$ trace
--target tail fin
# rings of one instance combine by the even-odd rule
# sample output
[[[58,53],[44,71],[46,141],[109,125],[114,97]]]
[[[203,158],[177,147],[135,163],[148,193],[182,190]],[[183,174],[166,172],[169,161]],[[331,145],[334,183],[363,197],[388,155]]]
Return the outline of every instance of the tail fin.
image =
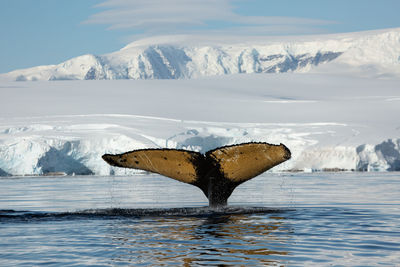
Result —
[[[221,147],[207,152],[205,156],[197,152],[184,150],[168,149],[148,149],[136,150],[116,155],[105,154],[102,157],[106,162],[113,166],[138,169],[144,170],[160,174],[179,181],[194,185],[200,188],[209,200],[210,206],[217,206],[226,205],[227,200],[235,188],[242,183],[291,158],[290,150],[283,144],[277,145],[273,145],[266,143],[244,143],[242,144]]]
[[[106,154],[101,157],[112,166],[137,169],[148,171],[160,174],[179,181],[191,184],[195,182],[199,178],[197,169],[201,162],[204,161],[204,156],[197,152],[183,150],[167,149],[142,149],[115,155]]]
[[[241,183],[246,181],[289,159],[292,156],[289,150],[284,144],[274,145],[266,143],[245,143],[241,144],[222,147],[207,152],[205,157],[213,160],[218,166],[220,171],[223,175],[225,177],[231,181]]]

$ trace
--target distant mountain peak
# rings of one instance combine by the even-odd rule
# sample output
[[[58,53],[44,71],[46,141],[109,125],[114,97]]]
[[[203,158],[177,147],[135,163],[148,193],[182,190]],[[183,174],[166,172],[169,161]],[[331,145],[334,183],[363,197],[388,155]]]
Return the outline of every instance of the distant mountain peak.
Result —
[[[118,79],[187,79],[207,76],[246,73],[268,73],[305,72],[327,68],[319,68],[324,65],[338,66],[360,71],[372,70],[378,74],[385,74],[400,75],[400,28],[377,31],[328,35],[320,35],[296,37],[256,37],[234,36],[219,37],[193,36],[187,35],[154,37],[136,41],[113,53],[98,56],[89,54],[70,59],[58,65],[42,66],[10,72],[2,75],[8,79],[20,81],[49,80],[81,80]]]

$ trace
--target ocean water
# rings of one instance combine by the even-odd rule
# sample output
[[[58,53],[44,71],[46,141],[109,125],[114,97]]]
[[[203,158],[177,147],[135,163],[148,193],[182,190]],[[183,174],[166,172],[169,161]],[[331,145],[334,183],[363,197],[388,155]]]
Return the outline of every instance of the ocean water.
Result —
[[[101,177],[97,176],[0,178],[0,266],[112,266],[125,265],[148,266],[252,265],[257,266],[400,266],[400,173],[317,173],[279,174],[266,173],[238,187],[229,200],[229,208],[213,210],[207,208],[207,201],[199,189],[161,176],[149,174],[126,177]]]

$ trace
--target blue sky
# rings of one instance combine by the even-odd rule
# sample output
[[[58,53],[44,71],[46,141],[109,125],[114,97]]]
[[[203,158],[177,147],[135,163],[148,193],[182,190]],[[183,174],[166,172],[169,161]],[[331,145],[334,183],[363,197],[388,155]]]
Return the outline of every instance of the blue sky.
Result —
[[[309,0],[186,0],[1,0],[0,5],[0,37],[0,73],[39,65],[56,64],[73,57],[88,53],[101,54],[116,51],[132,41],[148,36],[172,34],[235,34],[244,39],[248,35],[293,35],[347,32],[400,27],[400,0],[337,0],[333,1]]]

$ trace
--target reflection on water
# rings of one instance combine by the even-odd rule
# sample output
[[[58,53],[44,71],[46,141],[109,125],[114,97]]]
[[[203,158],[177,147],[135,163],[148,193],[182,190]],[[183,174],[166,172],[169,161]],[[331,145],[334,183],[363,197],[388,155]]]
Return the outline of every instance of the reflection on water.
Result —
[[[266,174],[238,187],[230,200],[234,205],[224,209],[213,210],[206,207],[207,199],[196,188],[157,176],[119,177],[47,177],[5,178],[0,180],[0,266],[35,266],[39,265],[68,266],[114,266],[118,265],[167,266],[231,265],[278,266],[400,266],[400,177],[399,173],[375,174],[350,173],[346,174],[296,174],[287,176]]]
[[[169,218],[144,219],[139,222],[131,223],[125,221],[113,226],[113,230],[110,236],[115,246],[123,248],[125,252],[112,259],[116,262],[129,262],[133,264],[156,264],[193,266],[194,265],[220,265],[271,264],[280,262],[276,256],[289,254],[286,244],[290,238],[290,227],[284,223],[284,217],[268,216],[262,215],[254,216],[235,214],[237,215],[220,215],[215,217],[195,218],[188,217],[183,219]]]

